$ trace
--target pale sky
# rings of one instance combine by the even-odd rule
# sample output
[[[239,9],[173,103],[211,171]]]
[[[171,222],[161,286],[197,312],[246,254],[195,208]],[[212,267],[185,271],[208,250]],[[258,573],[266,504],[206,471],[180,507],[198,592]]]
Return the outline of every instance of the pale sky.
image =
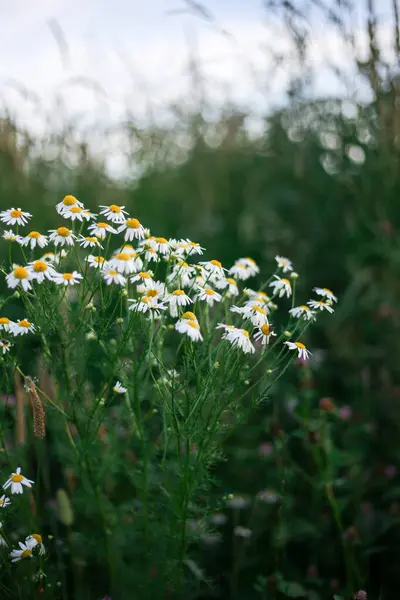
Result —
[[[151,106],[152,119],[162,119],[170,103],[184,100],[187,105],[193,100],[192,83],[188,70],[189,57],[194,55],[200,63],[208,98],[218,104],[228,100],[252,111],[255,116],[265,114],[266,108],[281,103],[289,69],[296,70],[295,60],[285,64],[285,68],[272,69],[270,50],[288,52],[291,46],[287,34],[263,8],[262,0],[201,0],[215,18],[214,25],[196,16],[171,12],[185,7],[184,0],[33,0],[0,0],[0,100],[22,125],[34,130],[43,130],[44,116],[57,124],[60,120],[60,99],[68,118],[79,120],[83,129],[102,123],[116,123],[123,119],[128,109],[138,120],[147,117]],[[349,90],[339,84],[327,66],[327,62],[346,69],[346,50],[335,31],[317,26],[313,39],[312,60],[318,74],[313,93],[351,95],[359,86],[349,70]],[[379,0],[383,44],[389,44],[385,29],[388,12],[389,0]],[[54,37],[54,24],[61,29],[66,45],[61,50]],[[26,101],[16,89],[20,85],[40,101]],[[359,11],[356,24],[361,30],[363,15]],[[360,32],[359,41],[361,54],[365,41]],[[227,31],[231,37],[224,35],[222,30]]]

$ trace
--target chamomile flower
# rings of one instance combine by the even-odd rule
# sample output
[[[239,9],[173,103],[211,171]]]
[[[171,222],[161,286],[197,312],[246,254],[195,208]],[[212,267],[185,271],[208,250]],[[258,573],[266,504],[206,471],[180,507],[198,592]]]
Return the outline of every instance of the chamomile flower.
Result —
[[[13,271],[6,276],[6,281],[9,288],[14,289],[19,286],[21,286],[25,292],[32,288],[30,281],[34,278],[32,274],[27,267],[19,266],[14,266]]]
[[[283,273],[285,273],[289,272],[293,270],[293,266],[291,261],[287,258],[277,255],[276,254],[275,258],[278,268],[282,269]]]
[[[91,248],[95,247],[103,249],[98,238],[89,236],[87,237],[81,235],[78,241],[79,241],[79,245],[84,248],[90,247]]]
[[[226,293],[228,297],[236,296],[239,295],[239,289],[236,280],[232,278],[221,279],[216,281],[214,286],[218,289],[224,289],[228,288]]]
[[[62,285],[66,287],[69,286],[73,286],[79,284],[82,279],[83,279],[82,275],[77,272],[76,270],[71,273],[67,272],[61,273],[56,273],[54,277],[54,282],[58,285]]]
[[[197,322],[197,318],[195,314],[191,311],[187,311],[182,314],[180,318],[175,325],[175,329],[180,332],[184,334],[184,331],[179,331],[183,328],[184,329],[186,328],[185,321],[193,321]]]
[[[12,230],[5,230],[2,236],[4,240],[12,242],[19,242],[21,239],[21,237],[13,232]]]
[[[147,240],[157,252],[162,255],[167,256],[170,254],[171,249],[169,243],[167,239],[163,237],[151,237]]]
[[[29,212],[23,212],[20,208],[16,209],[12,208],[7,210],[0,212],[0,220],[4,223],[11,226],[16,225],[24,226],[32,216]]]
[[[53,241],[55,246],[62,246],[66,245],[69,246],[73,246],[76,238],[75,234],[66,227],[60,227],[55,230],[50,230],[50,235],[49,237],[50,241]]]
[[[140,299],[128,300],[131,305],[129,306],[129,310],[140,312],[146,314],[147,312],[151,316],[160,317],[160,310],[166,310],[167,308],[164,304],[160,303],[157,299],[150,296],[144,295]]]
[[[292,350],[297,351],[298,355],[298,357],[304,360],[309,360],[307,359],[311,356],[311,352],[307,350],[306,346],[301,342],[297,341],[295,342],[285,341],[284,344],[287,345],[290,350]]]
[[[153,277],[153,273],[150,271],[145,272],[141,271],[132,277],[131,276],[130,281],[133,283],[137,282],[147,288],[153,286],[154,282]]]
[[[67,210],[74,206],[77,206],[83,208],[83,204],[77,200],[77,198],[71,195],[66,195],[62,201],[56,205],[56,209],[59,214],[61,215]]]
[[[331,301],[336,302],[337,302],[337,298],[330,289],[326,288],[322,288],[316,287],[312,289],[319,295]]]
[[[97,222],[99,223],[94,223],[90,225],[88,229],[92,234],[100,239],[105,239],[107,235],[107,233],[116,234],[117,230],[112,227],[109,223],[103,222]]]
[[[254,353],[255,349],[250,339],[250,335],[248,331],[244,329],[239,329],[235,327],[230,328],[226,328],[222,338],[228,341],[235,348],[239,348],[245,353]]]
[[[38,552],[41,556],[45,554],[45,547],[42,540],[42,536],[39,534],[32,534],[26,538],[25,541],[25,545],[32,550],[37,549],[38,549]]]
[[[99,256],[89,255],[86,259],[90,267],[100,269],[100,270],[105,269],[109,267],[109,264],[103,256]]]
[[[197,296],[200,301],[202,301],[206,302],[209,306],[213,306],[215,302],[220,302],[222,298],[221,294],[212,289],[207,287],[208,288],[204,288],[200,289]]]
[[[125,215],[129,214],[124,210],[125,206],[120,206],[113,204],[108,206],[100,205],[101,210],[99,215],[104,215],[108,220],[115,224],[125,223],[126,219]]]
[[[29,333],[34,333],[35,331],[35,327],[31,322],[26,319],[21,319],[14,324],[13,328],[13,332],[14,336],[23,335],[25,335]]]
[[[165,284],[159,281],[153,281],[152,283],[147,285],[141,284],[137,286],[137,291],[139,294],[146,295],[153,298],[160,300],[164,298],[167,294],[167,288]]]
[[[191,340],[195,342],[204,340],[201,333],[199,324],[197,320],[193,320],[181,319],[176,323],[175,328],[178,332],[182,334],[186,334]]]
[[[117,284],[115,285],[125,286],[127,280],[126,279],[123,275],[116,270],[111,268],[108,269],[103,271],[103,277],[106,284],[108,285]]]
[[[184,261],[179,261],[173,268],[170,274],[168,275],[167,280],[170,283],[174,282],[179,284],[182,287],[188,287],[192,284],[193,278],[196,272],[195,268]]]
[[[279,298],[283,297],[285,294],[289,298],[292,293],[292,289],[291,284],[289,280],[285,278],[281,278],[275,275],[274,274],[275,281],[271,282],[270,285],[273,289],[274,294],[278,294]]]
[[[236,261],[234,265],[230,268],[229,273],[229,274],[238,279],[244,281],[249,278],[251,277],[251,275],[247,265],[242,261]]]
[[[135,239],[141,240],[145,238],[145,234],[144,229],[140,222],[135,218],[128,218],[118,229],[118,233],[125,232],[124,237],[125,241],[132,241]]]
[[[46,253],[39,259],[44,261],[50,264],[55,263],[59,264],[60,259],[59,255],[56,254],[52,252],[48,252]]]
[[[83,209],[82,207],[76,205],[71,207],[70,207],[63,211],[62,216],[66,219],[70,219],[72,222],[77,220],[81,222],[88,221],[92,218],[90,212]]]
[[[199,244],[188,239],[183,239],[179,241],[174,241],[172,245],[177,255],[179,256],[202,255],[205,248],[201,247]]]
[[[0,498],[0,509],[3,508],[5,508],[11,504],[11,502],[9,498],[4,495],[3,494]]]
[[[136,268],[135,261],[133,257],[130,253],[120,252],[114,256],[110,259],[109,264],[111,268],[116,270],[122,274],[129,275],[136,272]]]
[[[250,303],[244,307],[244,311],[243,316],[246,318],[250,319],[251,323],[255,326],[260,327],[265,324],[268,324],[268,316],[269,310],[263,307],[256,303]]]
[[[249,257],[239,259],[239,261],[245,265],[247,269],[249,276],[251,277],[255,276],[260,273],[260,270],[255,260]]]
[[[12,331],[15,324],[13,321],[12,321],[7,317],[0,317],[0,331],[3,331],[8,332]]]
[[[31,548],[21,542],[19,542],[19,549],[16,549],[12,550],[10,554],[11,562],[15,563],[27,558],[31,558],[33,557]]]
[[[56,272],[53,266],[47,262],[43,260],[36,260],[28,264],[28,269],[32,274],[34,279],[40,284],[44,282],[46,278],[47,279],[53,281]]]
[[[28,235],[19,239],[19,243],[23,246],[29,246],[32,250],[37,246],[43,248],[48,244],[48,240],[47,236],[45,236],[36,231],[31,231]]]
[[[213,260],[209,261],[202,262],[198,263],[203,267],[206,272],[206,277],[212,281],[216,281],[217,280],[225,277],[225,270],[222,266],[221,262],[217,260]]]
[[[301,318],[307,321],[307,320],[310,321],[315,320],[315,313],[306,305],[301,305],[293,308],[288,311],[291,316],[297,318]]]
[[[276,333],[273,331],[271,326],[267,323],[265,323],[259,328],[258,332],[254,335],[254,339],[257,341],[261,341],[261,344],[264,345],[269,344],[271,336],[276,336]]]
[[[113,388],[113,390],[116,394],[121,395],[126,393],[127,392],[127,388],[123,387],[122,383],[119,381],[117,381]]]
[[[9,352],[12,345],[10,341],[5,339],[0,339],[0,352],[4,355],[8,352]],[[1,502],[0,505],[1,507]]]
[[[4,490],[11,488],[11,494],[23,494],[23,486],[32,487],[33,481],[26,478],[21,474],[21,469],[19,466],[14,474],[13,472],[10,477],[3,486]]]
[[[142,255],[144,256],[145,260],[149,261],[159,262],[160,258],[157,252],[151,245],[147,244],[141,248]]]
[[[334,313],[334,309],[332,307],[329,302],[328,302],[312,300],[307,303],[312,309],[319,310],[323,311],[324,310],[328,311],[330,313]]]
[[[169,306],[170,315],[173,317],[178,317],[178,307],[182,307],[192,303],[192,299],[186,295],[184,291],[180,289],[176,289],[169,295],[165,298],[164,302],[168,304]]]

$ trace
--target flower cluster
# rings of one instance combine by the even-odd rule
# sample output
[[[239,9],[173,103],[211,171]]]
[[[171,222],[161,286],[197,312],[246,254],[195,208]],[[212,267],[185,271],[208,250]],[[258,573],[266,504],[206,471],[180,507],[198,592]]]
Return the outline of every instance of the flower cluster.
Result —
[[[280,300],[293,298],[293,290],[298,277],[289,258],[276,256],[276,272],[263,287],[271,290],[269,296],[264,290],[240,289],[238,284],[258,275],[260,270],[255,261],[249,257],[239,259],[228,270],[216,259],[194,263],[192,259],[203,254],[204,250],[199,244],[188,239],[169,239],[154,236],[135,217],[131,217],[124,207],[113,204],[100,206],[99,215],[93,214],[74,196],[68,195],[55,207],[60,218],[67,222],[44,234],[36,231],[21,236],[20,228],[27,226],[32,214],[13,208],[0,212],[0,220],[8,226],[16,226],[17,230],[5,230],[3,238],[20,246],[24,260],[12,265],[11,271],[5,275],[8,288],[20,291],[23,297],[36,294],[36,286],[44,285],[58,287],[66,294],[72,286],[85,286],[93,290],[93,278],[97,279],[97,285],[117,289],[126,297],[128,310],[153,320],[172,318],[174,330],[192,342],[200,343],[221,328],[223,341],[247,354],[254,354],[258,345],[264,352],[273,342],[296,352],[300,358],[307,359],[311,354],[299,338],[320,311],[334,312],[333,305],[337,300],[334,294],[326,288],[313,288],[318,298],[301,305],[289,307],[289,322],[293,327],[288,339],[276,333],[270,320]],[[4,315],[0,320],[0,330],[7,335],[0,343],[0,351],[6,355],[12,344],[7,336],[17,336],[35,332],[35,326],[26,318],[14,323]],[[34,251],[50,246],[50,252],[34,258]],[[232,316],[232,323],[218,322],[223,314]],[[117,249],[110,251],[117,236],[122,236]],[[126,389],[120,384],[114,389],[117,394]],[[87,339],[96,339],[96,332],[87,333]],[[160,281],[159,272],[166,273]]]

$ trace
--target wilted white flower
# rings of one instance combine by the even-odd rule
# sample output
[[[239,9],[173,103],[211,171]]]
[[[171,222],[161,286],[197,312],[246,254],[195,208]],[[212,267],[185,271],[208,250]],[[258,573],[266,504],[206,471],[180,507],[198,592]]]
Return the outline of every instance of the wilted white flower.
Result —
[[[21,237],[13,232],[12,230],[5,230],[2,237],[7,241],[14,242],[19,242],[21,239]]]
[[[23,494],[23,485],[30,488],[34,482],[24,477],[21,473],[21,469],[19,466],[14,474],[13,472],[10,477],[3,486],[3,489],[11,488],[11,494]]]
[[[273,287],[274,294],[279,292],[279,294],[278,294],[280,298],[284,296],[285,295],[289,298],[291,295],[292,291],[291,284],[289,280],[285,278],[281,278],[275,275],[274,276],[276,280],[270,283],[270,287]]]
[[[248,331],[244,329],[239,329],[235,327],[222,325],[225,327],[225,332],[221,338],[224,339],[231,343],[232,347],[236,348],[240,348],[244,353],[254,353],[255,349],[250,339],[250,335]]]
[[[117,394],[124,394],[127,392],[127,388],[123,387],[122,383],[118,381],[117,381],[113,388],[113,391]]]
[[[312,289],[319,295],[328,299],[334,302],[337,302],[337,298],[330,289],[326,288],[322,288],[316,287]]]
[[[32,550],[36,548],[40,549],[39,550],[39,555],[44,555],[45,553],[45,547],[42,540],[42,536],[38,534],[32,534],[26,538],[25,541],[25,545]]]
[[[311,356],[311,352],[307,350],[306,346],[302,343],[298,341],[295,342],[285,341],[284,344],[287,345],[290,350],[294,350],[298,352],[298,357],[304,360],[309,360],[307,359]]]
[[[282,269],[283,273],[289,272],[293,270],[293,266],[291,261],[287,258],[278,255],[274,257],[276,258],[275,259],[279,268]]]

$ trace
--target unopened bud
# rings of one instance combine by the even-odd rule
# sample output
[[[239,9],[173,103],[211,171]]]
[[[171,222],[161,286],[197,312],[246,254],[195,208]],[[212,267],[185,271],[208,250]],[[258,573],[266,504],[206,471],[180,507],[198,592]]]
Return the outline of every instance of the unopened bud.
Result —
[[[90,341],[97,340],[97,334],[93,331],[91,331],[86,334],[86,340]]]
[[[214,369],[215,367],[216,369],[220,368],[220,363],[219,361],[215,361],[214,365]]]
[[[122,317],[120,317],[116,319],[116,324],[123,324],[124,320]]]
[[[18,290],[16,290],[13,295],[14,298],[18,299],[20,298],[20,294]]]
[[[292,332],[291,332],[287,330],[286,331],[285,330],[283,334],[286,338],[290,338],[292,336]]]
[[[174,330],[175,326],[174,328],[174,325],[170,324],[169,326],[168,324],[168,329],[170,330]]]
[[[123,289],[121,293],[122,293],[122,295],[126,297],[127,295],[128,297],[128,291],[125,289]]]
[[[268,374],[266,375],[271,375],[273,371],[272,369],[267,369],[266,373]]]
[[[86,306],[85,309],[87,310],[91,310],[95,311],[97,309],[94,306],[93,302],[89,302]]]
[[[296,280],[299,278],[299,274],[298,273],[293,271],[290,275],[291,279]]]

